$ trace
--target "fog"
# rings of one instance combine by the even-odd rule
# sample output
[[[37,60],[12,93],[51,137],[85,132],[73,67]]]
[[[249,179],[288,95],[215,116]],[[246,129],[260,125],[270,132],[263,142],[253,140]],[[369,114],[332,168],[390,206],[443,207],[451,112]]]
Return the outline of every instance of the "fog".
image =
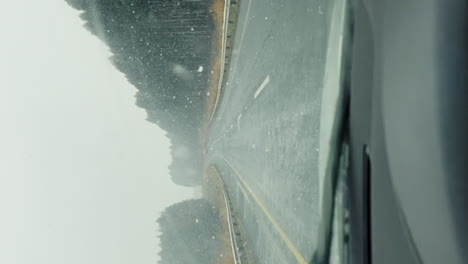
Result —
[[[194,189],[177,186],[170,180],[168,167],[171,162],[170,143],[163,130],[145,120],[146,112],[135,105],[135,89],[109,61],[110,52],[103,42],[83,29],[79,13],[62,0],[43,1],[10,1],[3,4],[4,13],[0,17],[1,52],[0,73],[0,263],[61,263],[155,263],[158,258],[157,224],[155,220],[166,206],[194,196]]]

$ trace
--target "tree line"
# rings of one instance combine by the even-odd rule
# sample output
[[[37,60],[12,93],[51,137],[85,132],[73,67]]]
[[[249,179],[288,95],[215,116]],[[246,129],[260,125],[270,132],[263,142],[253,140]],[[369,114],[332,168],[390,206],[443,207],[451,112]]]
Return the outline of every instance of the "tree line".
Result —
[[[206,200],[202,199],[194,199],[181,202],[168,207],[161,215],[157,221],[160,227],[160,250],[159,255],[161,264],[184,264],[188,263],[199,264],[214,264],[219,257],[222,243],[219,236],[221,228],[219,213],[216,207]]]
[[[209,9],[213,0],[65,0],[73,7],[82,11],[80,16],[85,22],[85,27],[108,45],[112,54],[111,60],[117,69],[124,73],[129,82],[137,88],[136,105],[146,110],[148,121],[156,124],[167,132],[172,144],[173,163],[170,168],[173,181],[179,185],[192,186],[200,184],[202,172],[201,163],[199,159],[201,155],[200,138],[201,123],[205,117],[204,106],[207,99],[207,92],[210,63],[212,55],[214,23]],[[181,148],[186,150],[184,155],[180,155]]]

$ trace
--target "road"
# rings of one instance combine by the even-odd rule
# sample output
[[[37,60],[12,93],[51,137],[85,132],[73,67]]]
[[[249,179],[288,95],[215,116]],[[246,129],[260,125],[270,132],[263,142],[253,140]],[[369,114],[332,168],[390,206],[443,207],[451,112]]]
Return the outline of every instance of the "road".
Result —
[[[242,0],[240,7],[227,83],[217,109],[217,114],[210,127],[208,146],[209,161],[218,168],[232,198],[236,212],[246,232],[247,240],[257,263],[309,263],[315,249],[320,215],[319,200],[319,145],[321,105],[330,16],[330,1],[323,0],[311,1],[290,1],[278,0],[264,1]]]

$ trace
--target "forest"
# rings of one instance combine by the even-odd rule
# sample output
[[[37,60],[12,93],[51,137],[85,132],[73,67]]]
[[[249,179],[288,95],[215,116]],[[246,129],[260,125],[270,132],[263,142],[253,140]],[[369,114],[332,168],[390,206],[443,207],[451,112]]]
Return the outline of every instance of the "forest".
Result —
[[[214,24],[210,8],[213,0],[65,0],[76,9],[82,11],[80,15],[85,22],[84,27],[104,42],[109,48],[112,54],[111,60],[115,67],[124,74],[130,83],[136,87],[138,91],[135,96],[136,105],[146,110],[148,121],[154,123],[167,132],[167,136],[171,142],[172,163],[170,167],[171,178],[176,184],[189,187],[200,185],[202,176],[202,152],[200,138],[202,122],[206,118],[205,107],[209,94],[207,92],[210,64],[213,53],[213,38]]]
[[[101,40],[108,46],[112,54],[111,60],[114,66],[125,75],[129,82],[138,90],[135,96],[136,105],[146,110],[148,121],[154,123],[167,132],[167,136],[171,142],[172,163],[169,168],[172,181],[178,185],[190,187],[200,185],[202,181],[203,169],[202,151],[200,138],[202,123],[206,116],[205,110],[210,64],[213,53],[213,18],[210,12],[211,1],[135,0],[65,0],[73,7],[83,12],[79,15],[85,22],[84,27]],[[181,202],[166,208],[157,221],[160,228],[160,263],[165,264],[191,263],[198,264],[216,263],[220,250],[220,242],[217,236],[221,227],[219,213],[211,203],[204,199],[195,199]]]
[[[219,220],[217,208],[206,200],[202,199],[194,199],[175,204],[169,207],[163,212],[158,220],[161,232],[160,239],[160,244],[161,250],[159,254],[161,264],[184,264],[188,263],[199,264],[206,264],[215,263],[218,258],[221,251],[221,244],[219,236],[221,227]]]

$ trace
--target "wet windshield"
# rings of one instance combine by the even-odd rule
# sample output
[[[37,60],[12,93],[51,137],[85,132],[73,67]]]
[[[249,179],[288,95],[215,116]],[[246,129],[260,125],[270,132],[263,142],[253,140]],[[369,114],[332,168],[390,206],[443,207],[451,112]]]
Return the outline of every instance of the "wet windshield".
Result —
[[[330,158],[334,156],[335,124],[340,82],[342,28],[336,26],[344,11],[335,5],[346,1],[162,0],[51,0],[47,1],[9,1],[1,18],[1,45],[0,114],[2,122],[0,181],[0,223],[1,263],[201,263],[309,263],[320,246],[318,240],[322,231]]]

